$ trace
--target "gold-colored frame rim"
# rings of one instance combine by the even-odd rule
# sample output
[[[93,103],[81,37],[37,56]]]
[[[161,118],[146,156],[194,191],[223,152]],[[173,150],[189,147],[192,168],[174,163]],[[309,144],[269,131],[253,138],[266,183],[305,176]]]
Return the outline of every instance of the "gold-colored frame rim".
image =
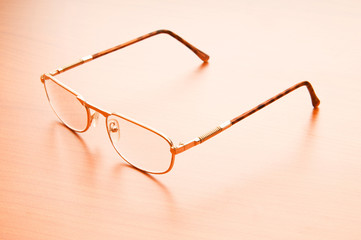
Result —
[[[77,92],[58,80],[54,77],[47,74],[43,74],[42,80],[47,97],[50,105],[54,112],[57,116],[60,121],[66,126],[76,132],[81,133],[85,132],[90,128],[92,120],[91,116],[90,109],[101,114],[101,115],[105,117],[105,122],[108,136],[113,147],[116,151],[122,158],[124,160],[129,164],[137,169],[141,170],[141,171],[153,174],[163,174],[168,172],[174,167],[175,154],[173,141],[163,133],[135,120],[120,114],[116,113],[111,113],[92,104],[88,102],[79,94]],[[145,170],[138,167],[133,164],[124,157],[118,150],[115,146],[110,136],[108,125],[108,118],[111,116],[115,116],[145,129],[157,135],[165,140],[170,146],[171,160],[169,167],[166,171],[162,172],[154,172]],[[76,98],[84,107],[87,113],[87,124],[84,130],[79,130],[75,129],[64,122],[59,116],[53,107],[51,103],[46,89],[45,82],[47,79],[52,81],[76,97]]]
[[[173,168],[174,164],[175,157],[174,146],[172,140],[162,133],[145,125],[138,122],[134,120],[121,115],[116,113],[112,113],[106,117],[106,122],[107,132],[110,140],[113,146],[113,147],[117,152],[127,163],[136,168],[142,171],[153,174],[163,174],[168,172]],[[124,157],[114,144],[112,139],[110,135],[110,131],[108,128],[108,120],[110,116],[115,116],[120,118],[129,122],[145,129],[157,135],[165,140],[169,145],[170,146],[171,160],[169,167],[164,171],[160,172],[156,172],[145,170],[142,169],[133,164]]]

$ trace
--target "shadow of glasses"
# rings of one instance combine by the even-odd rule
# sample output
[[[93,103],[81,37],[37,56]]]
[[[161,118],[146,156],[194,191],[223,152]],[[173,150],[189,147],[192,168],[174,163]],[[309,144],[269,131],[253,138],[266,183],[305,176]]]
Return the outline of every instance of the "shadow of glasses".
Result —
[[[193,72],[197,73],[200,73],[201,72],[208,67],[209,63],[210,62],[203,62],[203,63],[198,66],[198,68]]]
[[[284,155],[284,160],[290,160],[290,162],[285,161],[279,166],[268,168],[261,173],[250,177],[250,178],[245,181],[241,180],[241,182],[234,181],[226,187],[224,191],[217,192],[214,199],[201,205],[200,209],[207,211],[215,211],[218,209],[225,207],[219,204],[223,199],[232,199],[234,201],[245,202],[244,194],[247,194],[247,200],[244,209],[245,212],[249,212],[249,203],[249,199],[253,200],[252,204],[257,204],[262,205],[265,201],[267,204],[267,194],[274,194],[273,186],[275,186],[277,192],[281,185],[285,194],[291,193],[294,197],[293,186],[298,184],[304,180],[304,175],[309,166],[309,161],[304,161],[310,158],[309,157],[312,152],[313,143],[312,138],[317,125],[319,114],[319,109],[315,108],[312,112],[303,138],[301,140],[300,148],[296,149],[297,150],[291,154],[295,158],[288,159]],[[266,209],[272,209],[276,206],[270,206],[266,204]],[[275,197],[283,198],[283,194]],[[256,209],[254,214],[258,213]]]
[[[150,183],[154,183],[147,186],[137,184],[139,187],[140,191],[136,193],[138,191],[132,191],[132,194],[138,194],[140,192],[144,192],[144,189],[152,189],[152,185],[156,187],[164,198],[162,206],[164,206],[166,210],[167,219],[172,223],[176,224],[178,220],[177,208],[175,206],[175,202],[172,194],[166,186],[161,182],[157,179],[151,175],[136,168],[128,164],[124,163],[120,163],[115,165],[112,172],[113,176],[112,181],[116,183],[123,182],[119,180],[119,176],[122,171],[123,176],[127,173],[127,180],[131,179],[132,172],[136,173],[135,177],[137,183],[141,182],[141,178],[138,177],[140,176],[148,181],[144,184]],[[158,192],[156,191],[148,190],[148,195],[150,191],[153,199],[160,199],[156,195],[152,195]],[[144,207],[142,204],[140,207]]]
[[[317,121],[319,114],[320,109],[317,107],[318,108],[314,108],[310,118],[310,122],[308,130],[308,134],[312,134],[313,133],[316,126]]]
[[[120,171],[121,168],[131,169],[139,173],[147,178],[153,182],[158,185],[158,186],[164,193],[168,198],[172,198],[172,196],[167,187],[157,179],[148,173],[147,173],[136,168],[128,164],[124,163],[120,163],[116,165],[113,170],[113,173],[116,174]]]
[[[306,131],[305,131],[303,139],[302,138],[298,151],[297,149],[298,154],[295,155],[295,159],[298,160],[294,162],[298,167],[298,169],[303,169],[307,168],[308,161],[304,161],[310,158],[312,153],[312,149],[314,146],[313,138],[316,130],[320,110],[318,109],[320,108],[314,108],[309,119],[309,123],[308,123]]]
[[[145,211],[153,203],[157,203],[157,209],[159,216],[163,218],[172,225],[177,226],[179,221],[179,216],[173,196],[167,187],[156,178],[125,163],[119,163],[112,161],[104,161],[105,164],[100,163],[96,156],[94,156],[81,136],[71,130],[61,123],[55,122],[51,126],[49,133],[49,138],[47,142],[51,146],[57,161],[54,165],[59,171],[58,179],[62,179],[62,183],[67,182],[67,186],[71,187],[64,191],[75,195],[84,201],[84,205],[93,204],[96,206],[100,203],[105,204],[109,201],[113,203],[114,212],[112,212],[113,217],[124,217],[116,214],[122,213],[127,209],[131,209],[136,215],[138,210],[144,214],[155,214],[150,211]],[[121,156],[115,161],[122,161]],[[99,192],[106,193],[99,197]],[[62,143],[67,141],[67,145]]]
[[[94,168],[95,168],[97,164],[94,154],[92,154],[86,143],[81,136],[77,133],[73,131],[63,124],[59,122],[55,122],[51,126],[52,133],[48,136],[52,136],[49,139],[51,143],[55,146],[58,145],[54,142],[55,130],[60,129],[64,130],[74,136],[84,150],[86,162],[86,166],[88,171],[93,170],[89,172],[95,172]],[[146,176],[146,178],[155,183],[164,193],[167,197],[167,198],[172,199],[172,196],[167,188],[167,187],[154,177],[153,176],[134,167],[126,163],[118,163],[114,168],[113,173],[114,173],[118,174],[122,168],[131,169],[139,173],[143,176]],[[124,161],[121,157],[120,155],[118,160],[117,158],[117,161]]]
[[[48,143],[51,143],[53,150],[55,153],[54,155],[57,157],[58,163],[64,163],[73,164],[74,170],[80,173],[75,175],[79,178],[79,182],[88,186],[94,186],[96,179],[97,168],[99,167],[99,163],[97,160],[97,154],[92,153],[88,146],[81,136],[77,133],[73,131],[66,126],[60,122],[55,122],[51,124]],[[67,151],[64,151],[60,146],[65,146]],[[76,161],[72,161],[69,156],[76,159]],[[72,151],[72,146],[78,150]],[[68,143],[63,145],[62,142]],[[79,150],[79,146],[83,151]],[[86,161],[79,161],[80,159]]]
[[[190,79],[194,79],[201,74],[205,72],[209,65],[209,62],[204,62],[201,64],[192,71],[190,71],[190,72],[187,79],[190,78]]]

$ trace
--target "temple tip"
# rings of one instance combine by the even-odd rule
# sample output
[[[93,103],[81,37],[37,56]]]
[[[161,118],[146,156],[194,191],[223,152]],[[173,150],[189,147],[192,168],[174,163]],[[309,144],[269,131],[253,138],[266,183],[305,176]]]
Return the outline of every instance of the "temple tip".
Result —
[[[210,55],[208,55],[203,52],[199,50],[198,51],[197,56],[205,63],[207,63],[210,57],[208,56]]]
[[[305,85],[306,85],[307,88],[310,94],[312,102],[313,107],[316,108],[320,105],[320,101],[315,92],[310,82],[306,81],[305,81],[300,84]]]
[[[316,96],[312,98],[312,104],[314,108],[318,108],[319,104],[320,106],[320,100],[316,97],[318,96]]]
[[[197,48],[195,47],[191,44],[186,41],[178,35],[171,31],[167,29],[160,29],[150,34],[167,34],[178,40],[178,41],[182,43],[195,53],[203,62],[208,62],[209,58],[209,55],[208,55]]]

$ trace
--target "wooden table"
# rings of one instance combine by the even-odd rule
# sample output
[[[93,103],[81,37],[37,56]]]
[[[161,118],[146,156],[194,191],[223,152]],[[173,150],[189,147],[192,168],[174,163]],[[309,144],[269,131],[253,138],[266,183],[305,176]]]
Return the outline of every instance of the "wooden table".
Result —
[[[361,109],[361,43],[361,5],[359,1],[184,1],[180,2],[168,1],[13,1],[0,3],[0,212],[0,240],[19,239],[226,239],[361,239]],[[187,141],[242,113],[298,82],[307,80],[312,83],[321,101],[320,108],[313,110],[306,88],[301,88],[246,119],[211,140],[177,156],[173,171],[163,175],[147,175],[127,166],[113,149],[108,138],[103,117],[84,134],[75,134],[60,124],[50,108],[39,76],[82,57],[116,45],[152,31],[163,28],[170,29],[209,55],[209,64],[204,64],[191,52],[169,36],[163,35],[151,38],[60,75],[59,79],[81,93],[87,100],[112,112],[118,112],[147,124],[169,136],[174,142]]]

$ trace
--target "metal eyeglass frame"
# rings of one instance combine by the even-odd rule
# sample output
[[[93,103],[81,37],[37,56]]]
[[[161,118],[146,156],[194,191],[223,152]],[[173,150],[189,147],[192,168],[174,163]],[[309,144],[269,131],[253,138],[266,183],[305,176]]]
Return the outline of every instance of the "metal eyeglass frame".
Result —
[[[108,49],[94,54],[83,57],[78,61],[72,64],[59,68],[52,72],[46,73],[41,76],[41,81],[44,85],[46,93],[48,94],[45,86],[45,81],[50,79],[70,93],[74,95],[81,104],[85,107],[87,114],[87,124],[84,130],[77,130],[68,125],[58,116],[59,119],[68,127],[74,131],[79,132],[85,132],[90,127],[94,117],[89,110],[92,110],[102,115],[107,119],[110,116],[116,116],[139,126],[158,135],[168,142],[172,156],[169,168],[163,172],[152,172],[136,167],[119,153],[112,140],[107,126],[108,134],[113,146],[120,156],[127,162],[134,167],[144,172],[156,174],[163,174],[169,172],[173,167],[176,155],[204,142],[232,126],[247,117],[291,92],[303,86],[306,86],[309,92],[312,102],[313,107],[317,108],[320,103],[320,101],[316,95],[312,85],[307,81],[301,82],[291,87],[244,113],[230,120],[226,121],[210,131],[185,143],[181,143],[175,146],[170,138],[160,132],[134,120],[116,113],[111,113],[96,106],[88,102],[80,95],[73,90],[56,79],[54,76],[105,55],[133,44],[148,38],[160,34],[168,34],[183,44],[196,54],[203,62],[207,62],[209,58],[207,54],[198,49],[171,31],[163,29],[149,33],[127,42]],[[47,95],[49,102],[50,100],[48,95]]]

